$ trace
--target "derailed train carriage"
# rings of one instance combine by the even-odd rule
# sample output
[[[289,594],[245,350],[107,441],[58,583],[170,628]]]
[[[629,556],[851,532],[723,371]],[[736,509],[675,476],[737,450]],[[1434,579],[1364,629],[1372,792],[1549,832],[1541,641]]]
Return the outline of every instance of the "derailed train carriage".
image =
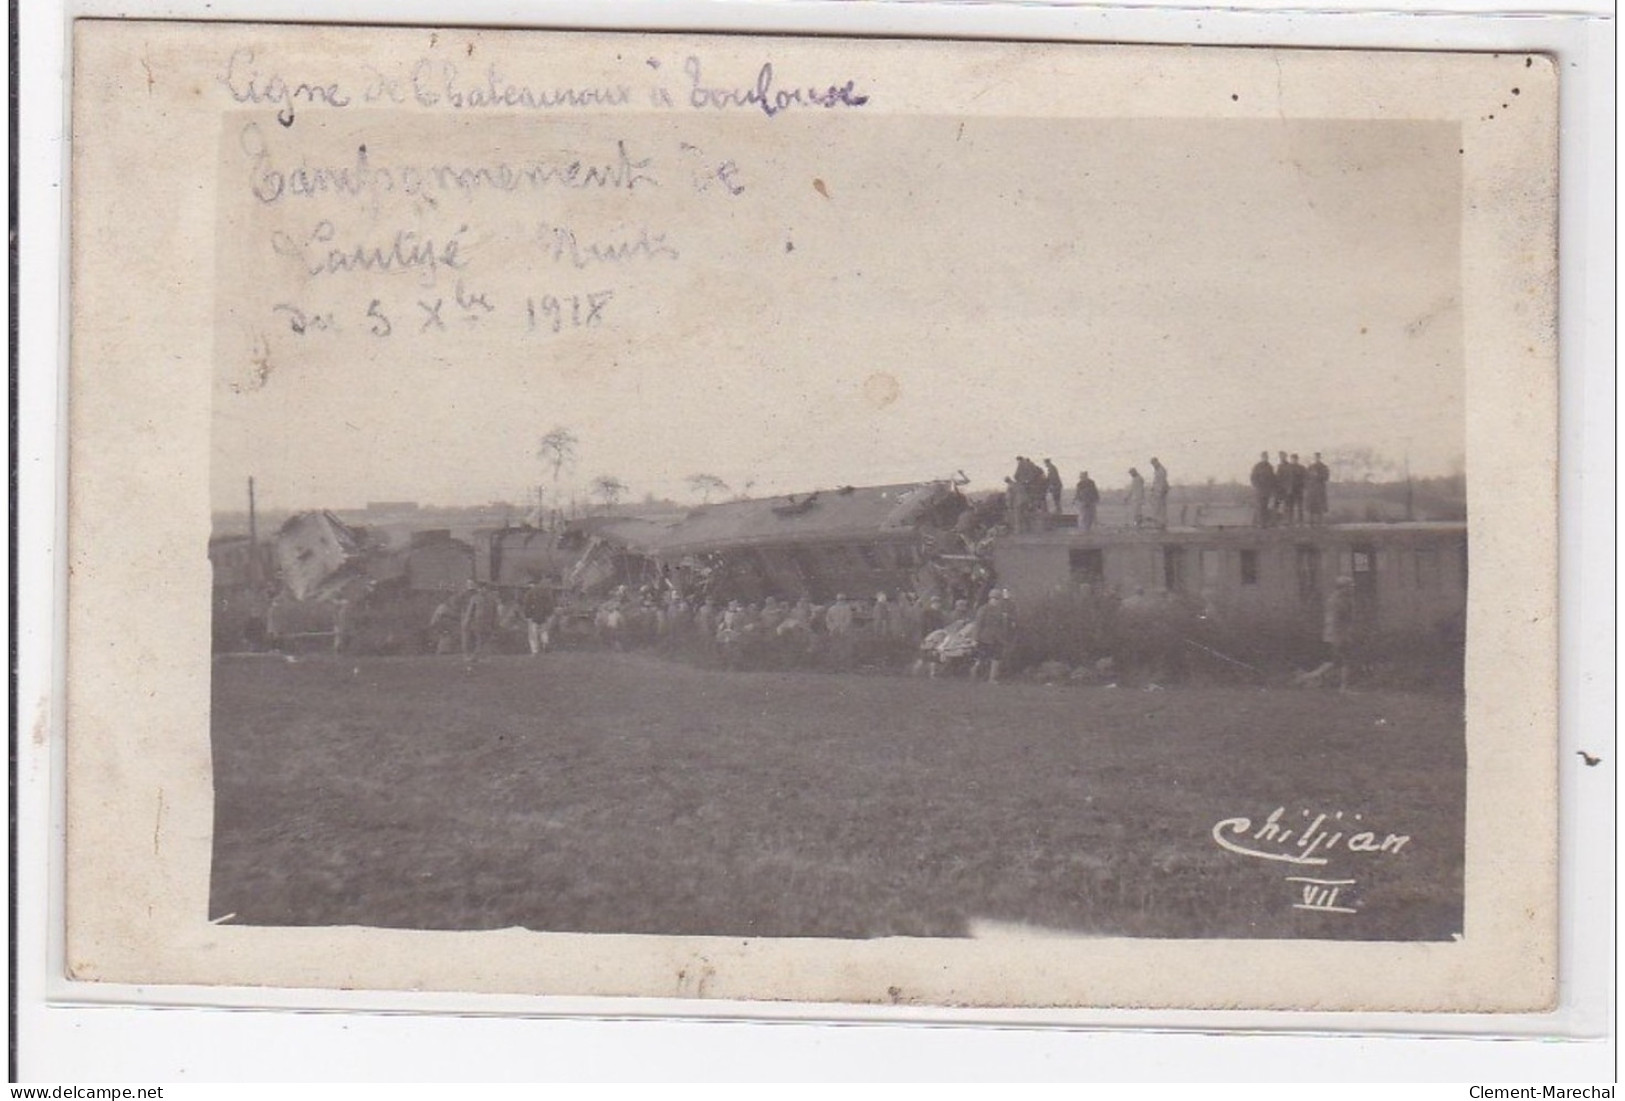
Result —
[[[1312,652],[1321,636],[1328,593],[1340,577],[1352,581],[1352,629],[1370,657],[1423,666],[1433,671],[1460,668],[1465,637],[1468,572],[1468,526],[1458,521],[1257,528],[1185,528],[1081,532],[1073,529],[1004,537],[994,546],[993,561],[1000,585],[1009,589],[1022,619],[1037,622],[1058,605],[1162,606],[1178,619],[1189,640],[1213,643],[1210,649],[1264,658]]]
[[[862,603],[880,591],[980,600],[995,583],[1011,592],[1034,658],[1068,656],[1047,652],[1043,625],[1066,621],[1076,658],[1090,649],[1075,628],[1077,619],[1150,606],[1178,619],[1177,630],[1224,651],[1265,659],[1312,646],[1318,638],[1327,592],[1340,575],[1353,580],[1356,627],[1362,637],[1423,659],[1461,662],[1467,590],[1467,528],[1463,523],[1392,523],[1270,528],[1224,527],[1082,531],[1066,526],[1020,535],[985,533],[1001,511],[975,506],[953,481],[838,489],[704,506],[664,517],[602,516],[579,521],[558,532],[512,526],[476,531],[467,543],[443,531],[413,533],[407,546],[390,546],[322,511],[292,517],[273,541],[282,591],[272,611],[270,635],[332,636],[338,601],[364,593],[365,619],[379,629],[362,645],[411,650],[430,645],[424,633],[432,607],[475,581],[514,595],[535,582],[553,588],[563,609],[584,620],[618,587],[662,601],[672,592],[690,600],[759,601],[769,596],[826,603],[841,593]],[[211,547],[219,586],[235,576],[223,541]]]
[[[955,524],[971,505],[953,481],[934,482],[868,487],[846,487],[775,498],[746,500],[699,507],[669,522],[629,519],[601,524],[564,581],[571,591],[586,594],[603,593],[621,585],[675,592],[688,599],[759,601],[769,597],[825,603],[842,594],[861,599],[882,591],[912,590],[971,596],[973,588],[986,587],[991,572]]]
[[[307,511],[290,516],[269,543],[261,544],[262,567],[252,579],[233,567],[228,540],[211,540],[210,551],[216,590],[215,639],[216,649],[263,648],[301,649],[331,645],[346,609],[356,649],[385,652],[414,652],[428,647],[426,628],[433,608],[450,593],[462,591],[474,574],[474,548],[445,529],[421,530],[404,536],[404,542],[386,540],[375,531],[350,525],[329,511]],[[245,605],[255,608],[251,617],[229,615],[230,608]]]

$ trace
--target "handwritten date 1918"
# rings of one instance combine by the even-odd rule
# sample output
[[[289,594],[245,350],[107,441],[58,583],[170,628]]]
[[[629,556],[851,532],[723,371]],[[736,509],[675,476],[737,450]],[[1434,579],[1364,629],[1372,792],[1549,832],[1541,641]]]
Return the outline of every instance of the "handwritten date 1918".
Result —
[[[604,310],[614,296],[613,290],[601,290],[581,295],[574,294],[563,296],[545,295],[538,298],[527,298],[526,303],[529,332],[558,333],[566,329],[596,326],[602,323]]]
[[[279,328],[304,339],[355,330],[379,339],[496,326],[511,329],[522,324],[526,333],[542,335],[561,334],[569,331],[603,326],[607,308],[616,294],[611,288],[579,293],[545,294],[523,298],[523,321],[516,300],[503,301],[459,279],[451,294],[422,294],[406,298],[371,298],[364,306],[358,302],[351,310],[280,301],[271,308]]]

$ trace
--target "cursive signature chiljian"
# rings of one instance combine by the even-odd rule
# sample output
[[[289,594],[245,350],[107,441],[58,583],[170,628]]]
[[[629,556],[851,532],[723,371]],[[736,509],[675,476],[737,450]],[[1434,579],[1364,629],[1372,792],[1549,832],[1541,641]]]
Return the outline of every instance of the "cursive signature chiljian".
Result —
[[[1289,818],[1285,806],[1279,806],[1255,828],[1253,820],[1246,817],[1227,818],[1216,823],[1212,829],[1213,840],[1224,849],[1244,856],[1305,865],[1326,865],[1329,854],[1339,851],[1355,853],[1398,853],[1411,839],[1409,835],[1378,832],[1360,828],[1363,816],[1359,813],[1346,817],[1343,811],[1311,813],[1307,808],[1300,811],[1301,824]]]

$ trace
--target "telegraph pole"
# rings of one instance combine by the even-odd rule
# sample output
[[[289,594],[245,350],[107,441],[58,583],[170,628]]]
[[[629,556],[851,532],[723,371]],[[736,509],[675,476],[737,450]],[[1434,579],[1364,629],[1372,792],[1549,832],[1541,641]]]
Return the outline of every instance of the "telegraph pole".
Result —
[[[1407,522],[1414,521],[1414,494],[1409,459],[1410,437],[1405,437],[1404,462],[1405,494],[1405,518]]]
[[[254,478],[250,476],[247,481],[248,495],[248,510],[250,545],[250,556],[249,571],[251,580],[256,584],[260,582],[260,550],[257,537],[257,525]]]

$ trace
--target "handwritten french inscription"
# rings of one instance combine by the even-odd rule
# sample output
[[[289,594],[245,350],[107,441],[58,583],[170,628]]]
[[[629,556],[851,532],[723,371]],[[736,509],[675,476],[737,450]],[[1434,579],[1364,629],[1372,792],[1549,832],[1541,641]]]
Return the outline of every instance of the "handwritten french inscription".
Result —
[[[361,81],[317,73],[288,73],[247,46],[230,53],[217,80],[236,103],[276,107],[276,122],[292,128],[300,108],[316,106],[331,109],[403,105],[451,110],[514,110],[547,111],[637,107],[707,110],[745,109],[771,118],[794,109],[846,109],[863,107],[871,98],[858,88],[856,80],[828,81],[783,78],[771,61],[763,61],[745,80],[733,75],[718,78],[705,71],[701,57],[690,55],[682,59],[682,79],[664,80],[658,58],[636,77],[590,85],[563,84],[539,86],[506,78],[498,62],[476,69],[447,60],[424,57],[390,72],[370,67]]]
[[[222,148],[221,191],[232,218],[222,295],[238,341],[226,379],[235,394],[266,388],[272,362],[337,363],[387,349],[396,370],[439,354],[467,362],[482,338],[492,347],[558,347],[590,340],[636,342],[662,323],[671,294],[689,296],[704,280],[690,269],[717,265],[711,250],[744,220],[726,208],[751,201],[767,167],[746,161],[752,127],[774,127],[786,113],[855,111],[871,102],[855,78],[834,79],[766,59],[743,66],[681,51],[668,58],[616,56],[617,79],[550,83],[510,76],[504,61],[419,57],[390,70],[363,64],[314,69],[265,47],[241,46],[221,56],[215,90],[232,107]]]

